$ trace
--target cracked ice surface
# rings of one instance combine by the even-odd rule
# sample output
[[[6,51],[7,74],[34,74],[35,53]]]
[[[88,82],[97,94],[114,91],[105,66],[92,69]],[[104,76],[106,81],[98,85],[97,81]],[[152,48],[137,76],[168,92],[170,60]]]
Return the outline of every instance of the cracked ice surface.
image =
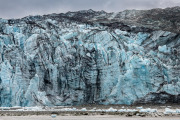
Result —
[[[156,103],[177,102],[179,101],[180,87],[180,60],[180,50],[179,46],[180,42],[178,34],[164,31],[143,32],[123,31],[119,29],[115,29],[109,30],[102,26],[94,26],[72,22],[59,22],[55,20],[45,19],[29,24],[22,20],[18,23],[10,24],[5,20],[1,20],[0,24],[2,29],[0,29],[0,106],[8,107],[15,106],[45,106],[74,105],[89,103],[108,104],[122,104],[145,103],[152,102]],[[118,111],[112,108],[108,111]],[[146,110],[152,112],[156,110]]]

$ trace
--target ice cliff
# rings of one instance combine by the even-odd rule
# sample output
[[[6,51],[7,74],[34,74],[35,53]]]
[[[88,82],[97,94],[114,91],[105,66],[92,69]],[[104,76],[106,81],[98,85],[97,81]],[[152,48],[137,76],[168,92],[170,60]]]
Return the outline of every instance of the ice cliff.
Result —
[[[0,19],[0,106],[50,106],[67,105],[90,104],[121,104],[150,103],[180,103],[180,23],[180,7],[173,8],[146,10],[141,11],[137,10],[128,10],[117,13],[108,13],[104,11],[98,11],[88,10],[40,16],[30,16],[20,19]]]

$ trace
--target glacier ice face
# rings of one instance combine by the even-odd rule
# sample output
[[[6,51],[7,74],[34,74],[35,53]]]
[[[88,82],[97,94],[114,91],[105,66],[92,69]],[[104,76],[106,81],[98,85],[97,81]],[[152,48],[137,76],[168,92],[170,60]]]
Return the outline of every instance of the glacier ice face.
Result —
[[[152,102],[157,103],[176,102],[180,102],[180,65],[180,35],[176,33],[159,30],[147,31],[130,31],[117,28],[113,28],[99,24],[93,25],[87,23],[74,21],[67,19],[59,21],[50,17],[46,18],[30,17],[18,20],[0,20],[0,100],[0,106],[8,107],[9,106],[50,106],[67,105],[90,104],[96,103],[99,104],[120,104],[147,103]],[[136,28],[136,26],[131,26],[132,28]]]

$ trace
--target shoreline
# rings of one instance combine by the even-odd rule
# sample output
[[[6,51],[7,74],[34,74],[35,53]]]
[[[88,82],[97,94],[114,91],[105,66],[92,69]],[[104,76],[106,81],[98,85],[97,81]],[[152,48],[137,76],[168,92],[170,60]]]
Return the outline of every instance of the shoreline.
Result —
[[[71,106],[67,106],[45,107],[40,106],[38,107],[21,107],[15,106],[17,107],[0,107],[0,116],[34,116],[32,115],[39,116],[53,116],[51,115],[58,116],[107,116],[105,115],[111,116],[115,116],[134,117],[179,117],[180,119],[180,105],[178,104],[163,104],[159,105],[136,105],[132,106],[122,105],[91,105]]]
[[[180,117],[180,113],[174,113],[176,114],[168,113],[170,114],[165,114],[161,112],[150,113],[146,112],[136,112],[138,111],[134,112],[99,112],[83,111],[71,111],[73,112],[69,111],[0,111],[0,116],[34,116],[32,115],[39,116],[44,116],[48,115],[49,116],[53,115],[58,116],[91,116],[98,115],[102,116],[106,115],[111,116],[121,116],[130,117],[134,116],[145,117],[170,117],[168,116],[175,117]]]
[[[60,116],[52,117],[47,115],[43,115],[42,117],[42,115],[38,116],[32,115],[34,116],[1,116],[0,119],[3,120],[94,120],[92,119],[97,120],[122,120],[120,119],[125,120],[179,120],[179,117],[172,116],[160,117],[142,117],[136,116],[130,117],[122,116],[106,115],[102,116],[98,115],[90,116]]]

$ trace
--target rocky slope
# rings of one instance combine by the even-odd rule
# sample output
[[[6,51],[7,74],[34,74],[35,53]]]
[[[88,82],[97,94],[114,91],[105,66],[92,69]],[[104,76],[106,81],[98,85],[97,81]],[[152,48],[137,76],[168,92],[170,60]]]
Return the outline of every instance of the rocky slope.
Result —
[[[30,16],[20,19],[9,19],[11,20],[0,19],[0,106],[50,106],[67,105],[90,104],[121,104],[150,103],[180,103],[180,29],[179,25],[180,15],[180,7],[173,8],[144,10],[128,10],[117,13],[108,13],[104,11],[98,11],[88,10],[40,16]]]

